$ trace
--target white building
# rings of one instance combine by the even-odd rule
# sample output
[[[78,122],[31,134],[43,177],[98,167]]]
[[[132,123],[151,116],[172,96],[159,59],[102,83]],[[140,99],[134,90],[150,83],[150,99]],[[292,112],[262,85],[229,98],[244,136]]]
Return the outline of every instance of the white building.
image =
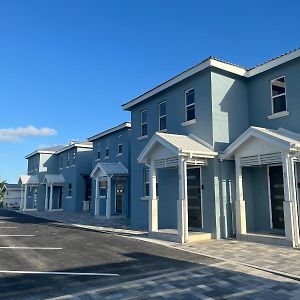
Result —
[[[5,187],[5,192],[3,201],[3,205],[4,207],[13,208],[18,208],[20,207],[21,195],[21,186],[17,184],[6,184]]]

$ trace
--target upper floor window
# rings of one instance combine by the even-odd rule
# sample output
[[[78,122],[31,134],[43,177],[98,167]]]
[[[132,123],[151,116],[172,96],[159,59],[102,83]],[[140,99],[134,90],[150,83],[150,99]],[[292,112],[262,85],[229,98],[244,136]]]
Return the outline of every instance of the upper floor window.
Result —
[[[287,109],[286,96],[286,88],[285,77],[283,76],[278,78],[271,80],[271,86],[272,106],[272,112],[273,114],[288,110]]]
[[[195,97],[194,90],[193,88],[188,90],[185,92],[185,96],[186,114],[186,121],[194,120],[195,118]]]
[[[73,165],[75,165],[76,161],[76,152],[74,152],[73,155]]]
[[[100,143],[98,143],[97,154],[97,159],[100,159],[101,157],[100,147]]]
[[[63,167],[63,156],[61,156],[60,159],[60,169],[64,168]]]
[[[69,167],[70,163],[70,156],[71,155],[67,154],[67,165],[65,166]]]
[[[123,152],[123,148],[122,144],[119,144],[118,147],[118,155],[121,155]]]
[[[147,136],[147,110],[143,110],[144,111],[141,111],[140,116],[141,120],[140,118],[141,124],[141,137]]]
[[[72,195],[72,185],[70,182],[68,185],[68,196],[71,197]]]
[[[108,146],[105,150],[105,158],[109,158],[109,149]]]
[[[167,130],[166,129],[166,117],[167,119],[166,112],[166,101],[159,103],[159,131]]]

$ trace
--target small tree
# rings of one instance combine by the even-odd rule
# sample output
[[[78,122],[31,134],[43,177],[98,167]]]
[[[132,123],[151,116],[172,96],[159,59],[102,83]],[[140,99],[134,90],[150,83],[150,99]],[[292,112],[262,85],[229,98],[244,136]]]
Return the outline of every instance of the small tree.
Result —
[[[3,198],[6,190],[5,186],[6,182],[1,180],[0,183],[0,207],[4,206],[3,205]]]

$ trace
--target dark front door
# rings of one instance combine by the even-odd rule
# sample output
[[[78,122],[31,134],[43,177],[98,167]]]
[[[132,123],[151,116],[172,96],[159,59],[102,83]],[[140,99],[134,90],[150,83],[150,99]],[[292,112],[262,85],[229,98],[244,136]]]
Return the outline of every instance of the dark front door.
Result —
[[[272,224],[274,229],[284,229],[284,213],[283,208],[284,194],[283,175],[282,166],[271,166],[269,167],[270,189],[271,207],[272,215]]]
[[[62,203],[63,191],[63,187],[61,186],[60,185],[59,190],[58,207],[59,209],[62,208]]]
[[[193,168],[187,170],[187,182],[188,204],[188,221],[189,227],[201,228],[202,226],[202,219],[201,190],[200,169],[201,168]]]
[[[123,201],[124,183],[121,181],[116,181],[116,195],[115,212],[118,214],[122,214],[123,210]]]

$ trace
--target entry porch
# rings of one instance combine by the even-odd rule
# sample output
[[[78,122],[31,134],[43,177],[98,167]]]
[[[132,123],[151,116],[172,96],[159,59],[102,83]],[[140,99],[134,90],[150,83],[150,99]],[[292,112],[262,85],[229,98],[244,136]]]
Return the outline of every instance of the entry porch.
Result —
[[[36,210],[37,208],[38,194],[39,180],[37,176],[35,175],[21,175],[19,179],[19,184],[21,187],[21,193],[20,210]]]

